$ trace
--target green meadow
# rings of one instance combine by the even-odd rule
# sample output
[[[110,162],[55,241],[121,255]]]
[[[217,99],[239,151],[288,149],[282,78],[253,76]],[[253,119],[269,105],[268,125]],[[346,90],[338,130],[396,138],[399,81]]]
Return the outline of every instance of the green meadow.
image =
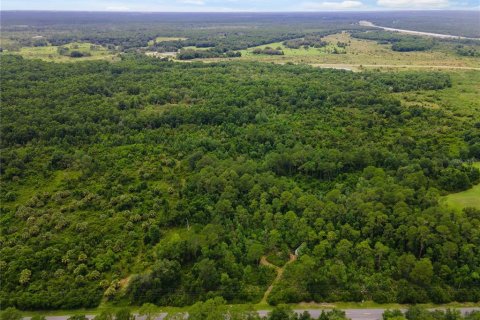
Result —
[[[86,55],[82,57],[71,57],[68,55],[61,55],[58,51],[59,46],[55,46],[25,47],[21,48],[18,53],[25,58],[32,59],[39,59],[47,61],[60,62],[82,61],[89,60],[102,60],[113,61],[117,59],[116,55],[112,53],[107,49],[105,47],[88,43],[71,43],[60,47],[65,47],[69,49],[69,51],[78,51]]]
[[[447,195],[444,199],[445,202],[448,206],[458,210],[461,210],[465,208],[475,208],[480,209],[480,184],[477,184],[470,189],[460,192]],[[476,162],[474,165],[475,167],[480,168],[480,162]]]

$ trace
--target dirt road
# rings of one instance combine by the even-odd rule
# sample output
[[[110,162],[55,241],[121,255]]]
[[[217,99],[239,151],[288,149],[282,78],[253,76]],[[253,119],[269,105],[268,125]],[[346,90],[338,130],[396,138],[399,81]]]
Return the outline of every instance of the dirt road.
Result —
[[[277,266],[270,263],[266,258],[266,256],[262,256],[260,262],[261,265],[264,265],[275,269],[277,273],[277,276],[265,292],[263,297],[260,303],[267,303],[267,301],[268,297],[272,290],[275,285],[279,282],[283,275],[285,267],[289,264],[293,262],[297,259],[297,256],[293,254],[290,254],[289,261],[286,262],[284,266],[280,267]]]

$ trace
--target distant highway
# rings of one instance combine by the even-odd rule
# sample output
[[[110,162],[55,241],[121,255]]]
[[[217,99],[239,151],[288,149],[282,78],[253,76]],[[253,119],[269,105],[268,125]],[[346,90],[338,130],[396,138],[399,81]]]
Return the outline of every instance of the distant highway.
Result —
[[[430,36],[432,37],[448,39],[463,39],[476,40],[480,40],[480,38],[474,38],[459,36],[443,34],[425,32],[409,30],[393,28],[380,26],[376,25],[369,21],[361,21],[358,23],[362,26],[373,27],[382,29],[388,31],[392,31],[409,34],[416,35]]]
[[[345,309],[346,316],[352,320],[381,320],[383,312],[387,309]],[[299,309],[297,310],[293,310],[297,313],[302,313],[307,310],[313,318],[318,318],[323,310],[321,309]],[[480,307],[473,307],[469,308],[455,308],[463,314],[474,311],[480,311]],[[49,320],[66,320],[70,317],[69,316],[47,316],[46,319]],[[263,317],[269,315],[267,314],[271,311],[265,310],[258,311],[259,315]],[[163,320],[167,314],[162,312],[155,320]],[[136,314],[136,320],[145,320],[145,316],[141,317]],[[87,318],[92,319],[95,315],[87,315]],[[30,317],[25,317],[24,320],[30,320]],[[324,310],[328,311],[327,309]]]

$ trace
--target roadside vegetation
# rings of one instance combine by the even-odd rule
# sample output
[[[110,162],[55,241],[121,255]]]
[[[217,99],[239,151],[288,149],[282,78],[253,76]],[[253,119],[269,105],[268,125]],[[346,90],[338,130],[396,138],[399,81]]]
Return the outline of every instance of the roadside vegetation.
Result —
[[[350,319],[345,311],[337,309],[327,309],[319,311],[319,316],[312,316],[310,312],[306,310],[296,309],[289,305],[282,304],[273,308],[265,315],[259,313],[251,308],[239,308],[226,305],[224,300],[220,298],[215,298],[202,302],[198,302],[189,308],[182,311],[174,311],[166,312],[154,305],[147,303],[143,305],[138,309],[134,311],[128,308],[121,308],[116,310],[110,309],[101,311],[93,316],[93,320],[135,320],[138,316],[146,320],[154,320],[166,313],[165,320],[182,319],[186,319],[188,311],[188,319],[201,320],[219,320],[230,319],[253,320],[308,320],[312,319],[325,320],[348,320]],[[463,314],[455,308],[439,309],[429,309],[419,306],[411,306],[407,309],[388,309],[383,312],[382,319],[385,320],[478,320],[480,317],[480,311],[470,311]],[[22,313],[13,308],[8,308],[0,314],[0,320],[22,320]],[[88,316],[80,313],[69,316],[67,320],[86,320]],[[39,314],[33,316],[31,320],[46,320],[45,316]]]

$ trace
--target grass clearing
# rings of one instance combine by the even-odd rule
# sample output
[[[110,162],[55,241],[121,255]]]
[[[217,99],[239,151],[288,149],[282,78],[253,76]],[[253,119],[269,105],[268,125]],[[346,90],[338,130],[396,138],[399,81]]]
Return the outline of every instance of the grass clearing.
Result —
[[[71,43],[60,47],[65,47],[72,51],[77,51],[89,54],[88,56],[74,58],[67,55],[61,55],[58,51],[59,46],[28,47],[22,47],[19,52],[15,52],[28,59],[39,59],[47,61],[62,62],[93,60],[104,60],[113,61],[117,60],[117,56],[105,48],[101,46],[88,43]]]
[[[447,206],[459,211],[465,208],[470,207],[480,209],[480,184],[478,184],[467,190],[461,192],[450,194],[444,197],[443,200]],[[473,166],[480,169],[480,162],[476,162]]]
[[[277,56],[280,57],[315,57],[332,54],[336,48],[340,52],[344,52],[344,49],[332,44],[327,45],[326,47],[318,48],[308,47],[310,48],[306,49],[302,47],[298,49],[294,49],[284,46],[282,42],[276,42],[268,44],[254,47],[245,50],[241,50],[242,57],[253,57],[253,58],[262,56],[267,57],[272,57],[271,55],[259,54],[255,54],[251,52],[255,49],[265,49],[266,47],[270,47],[274,49],[278,48],[284,52],[284,56]]]
[[[400,93],[396,94],[406,106],[422,106],[445,110],[451,113],[451,115],[462,119],[467,122],[472,121],[476,121],[480,116],[480,71],[475,71],[456,70],[454,71],[448,71],[452,81],[452,87],[440,90],[416,91]],[[467,123],[464,125],[470,125]]]

